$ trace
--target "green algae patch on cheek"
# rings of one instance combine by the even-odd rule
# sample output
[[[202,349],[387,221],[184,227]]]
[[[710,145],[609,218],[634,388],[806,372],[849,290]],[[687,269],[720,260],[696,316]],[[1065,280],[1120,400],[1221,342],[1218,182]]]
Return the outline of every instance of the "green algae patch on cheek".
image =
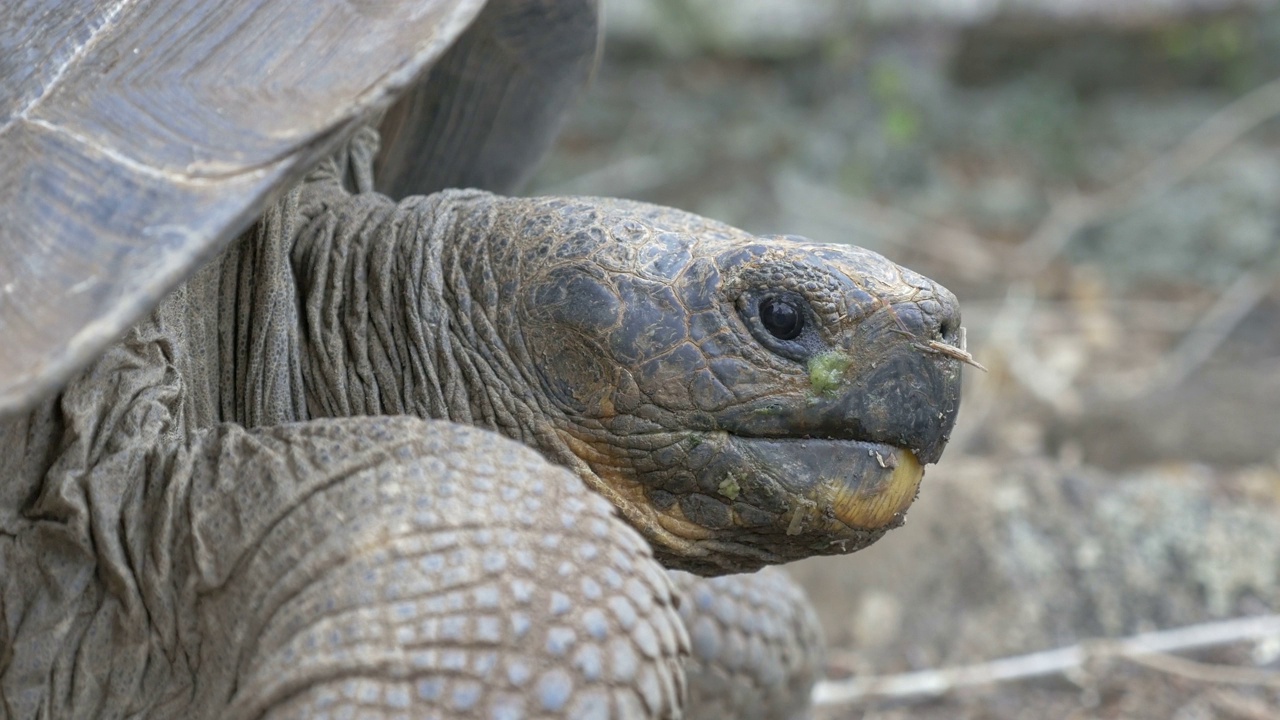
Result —
[[[810,359],[808,365],[811,392],[816,396],[829,396],[837,394],[844,380],[845,374],[852,363],[852,359],[846,354],[836,351],[830,351],[816,356]]]
[[[723,496],[734,501],[739,494],[741,489],[736,479],[730,472],[718,486],[718,492]]]

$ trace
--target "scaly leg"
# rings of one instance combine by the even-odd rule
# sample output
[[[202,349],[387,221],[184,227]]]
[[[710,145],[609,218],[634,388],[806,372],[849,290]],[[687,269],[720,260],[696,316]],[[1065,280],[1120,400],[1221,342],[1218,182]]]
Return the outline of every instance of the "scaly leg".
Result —
[[[684,682],[679,664],[688,642],[675,612],[672,588],[639,536],[567,471],[550,465],[533,451],[488,432],[437,422],[391,417],[318,421],[249,432],[230,425],[204,437],[177,463],[190,477],[188,545],[194,565],[185,585],[202,639],[194,705],[213,717],[317,717],[348,712],[371,717],[568,717],[597,706],[617,717],[672,717],[677,715]]]
[[[783,569],[767,568],[755,573],[706,578],[678,571],[668,573],[681,593],[680,613],[692,640],[692,654],[686,665],[689,688],[689,718],[732,718],[736,720],[799,720],[810,716],[810,694],[814,683],[823,675],[824,651],[820,623],[804,592]]]

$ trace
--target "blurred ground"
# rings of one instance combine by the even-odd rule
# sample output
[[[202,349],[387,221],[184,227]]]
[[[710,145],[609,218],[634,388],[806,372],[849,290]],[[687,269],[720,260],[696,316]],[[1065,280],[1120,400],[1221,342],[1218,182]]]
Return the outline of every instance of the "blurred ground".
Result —
[[[1280,83],[1280,10],[1274,2],[953,2],[885,3],[662,0],[611,5],[610,43],[592,88],[532,190],[627,196],[690,209],[760,233],[783,232],[871,247],[944,283],[961,297],[971,350],[989,373],[967,372],[964,404],[948,456],[930,472],[906,526],[858,556],[801,562],[792,571],[810,588],[827,627],[833,676],[880,675],[951,666],[1216,619],[1280,613]],[[1181,657],[1229,667],[1154,668],[1117,658],[1037,680],[992,683],[932,700],[872,699],[821,708],[826,718],[1277,718],[1280,704],[1280,674],[1280,637],[1240,642]]]

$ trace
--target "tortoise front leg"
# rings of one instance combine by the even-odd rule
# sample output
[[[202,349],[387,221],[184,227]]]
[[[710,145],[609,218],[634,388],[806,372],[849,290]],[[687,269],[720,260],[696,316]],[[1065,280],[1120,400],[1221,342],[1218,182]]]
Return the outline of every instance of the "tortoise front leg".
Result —
[[[166,499],[175,516],[174,564],[187,569],[179,600],[192,607],[189,650],[198,653],[192,708],[206,718],[364,717],[676,717],[685,691],[681,661],[689,643],[674,608],[673,588],[642,539],[568,471],[548,464],[536,452],[486,431],[402,417],[319,420],[252,431],[226,425],[202,436],[176,459],[173,470],[190,478],[185,496]]]
[[[822,676],[825,655],[821,628],[814,610],[802,588],[781,568],[767,567],[755,573],[706,578],[680,571],[668,572],[682,597],[678,609],[691,639],[692,654],[685,665],[689,689],[688,716],[692,718],[731,718],[735,720],[800,720],[811,716],[811,693],[814,683]]]

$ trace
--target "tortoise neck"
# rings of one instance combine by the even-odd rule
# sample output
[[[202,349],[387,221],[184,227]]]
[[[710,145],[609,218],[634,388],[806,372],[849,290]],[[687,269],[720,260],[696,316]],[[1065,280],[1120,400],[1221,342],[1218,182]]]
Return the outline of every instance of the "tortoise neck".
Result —
[[[349,194],[333,181],[317,186],[310,202],[303,200],[301,228],[291,255],[299,291],[302,331],[301,368],[309,417],[398,414],[437,418],[489,428],[545,450],[555,435],[539,419],[527,381],[520,369],[521,348],[511,348],[504,334],[511,326],[508,272],[496,272],[518,262],[498,220],[507,199],[476,191],[446,191],[425,197],[410,197],[397,205],[379,194]]]

